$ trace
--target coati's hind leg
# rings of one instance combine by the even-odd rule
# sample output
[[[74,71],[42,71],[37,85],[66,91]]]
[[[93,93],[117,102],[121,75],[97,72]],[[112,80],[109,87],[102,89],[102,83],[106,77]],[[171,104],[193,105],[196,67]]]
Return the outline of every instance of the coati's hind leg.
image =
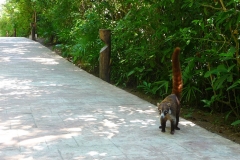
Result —
[[[178,128],[179,118],[179,113],[177,113],[176,116],[176,123],[175,128],[176,130],[180,130],[179,126]]]

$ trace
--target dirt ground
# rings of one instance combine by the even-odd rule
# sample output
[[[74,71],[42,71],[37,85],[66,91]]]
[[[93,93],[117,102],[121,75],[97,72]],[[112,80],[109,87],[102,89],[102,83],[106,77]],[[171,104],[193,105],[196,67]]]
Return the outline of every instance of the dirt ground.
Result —
[[[182,105],[181,112],[181,117],[190,121],[202,127],[211,132],[215,133],[239,144],[240,144],[240,126],[236,127],[234,127],[229,124],[232,124],[224,119],[225,115],[223,114],[210,114],[209,112],[200,110],[195,108],[190,108],[190,109],[183,106]],[[142,93],[135,89],[125,88],[121,88],[123,89],[130,93],[135,95],[155,105],[158,101],[155,97],[155,99],[143,93]],[[52,50],[53,48],[51,44],[45,44],[42,38],[37,41],[39,42],[47,47]],[[61,54],[59,51],[55,51],[56,53],[60,55]]]

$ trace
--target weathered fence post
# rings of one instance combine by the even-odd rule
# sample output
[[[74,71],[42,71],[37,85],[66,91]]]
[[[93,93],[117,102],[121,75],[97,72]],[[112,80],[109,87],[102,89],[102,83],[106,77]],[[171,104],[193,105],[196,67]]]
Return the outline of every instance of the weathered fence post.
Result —
[[[31,36],[32,40],[36,41],[36,23],[37,25],[36,21],[37,23],[36,18],[36,12],[35,10],[32,16],[33,23],[32,21],[31,25]]]
[[[13,37],[17,37],[17,31],[15,26],[14,31]]]
[[[31,23],[31,36],[32,40],[36,41],[34,40],[36,40],[36,35],[35,37],[36,31],[36,23],[34,22],[35,23]]]
[[[100,38],[106,45],[102,48],[100,52],[99,65],[99,77],[105,81],[110,82],[110,64],[111,48],[111,30],[105,29],[100,29],[99,32]]]

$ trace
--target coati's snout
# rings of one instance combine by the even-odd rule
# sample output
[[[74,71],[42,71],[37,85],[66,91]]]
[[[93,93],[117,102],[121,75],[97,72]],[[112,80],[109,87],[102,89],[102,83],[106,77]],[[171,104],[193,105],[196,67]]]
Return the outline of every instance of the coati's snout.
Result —
[[[170,115],[171,113],[171,112],[170,108],[166,108],[168,109],[160,110],[160,112],[161,118],[165,118],[165,117]]]

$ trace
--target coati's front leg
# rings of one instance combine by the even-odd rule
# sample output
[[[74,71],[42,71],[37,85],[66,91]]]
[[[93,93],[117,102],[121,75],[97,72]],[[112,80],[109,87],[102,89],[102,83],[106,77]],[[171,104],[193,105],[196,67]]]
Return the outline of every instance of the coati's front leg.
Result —
[[[158,127],[163,130],[160,131],[165,132],[166,124],[166,123],[168,119],[164,118],[159,119],[161,120],[161,126]],[[171,125],[171,132],[169,133],[174,134],[175,128],[176,125],[174,120],[172,119],[170,120],[169,118]]]
[[[169,122],[171,122],[171,132],[169,133],[174,134],[176,124],[175,123],[173,119]]]
[[[161,122],[161,126],[158,127],[163,130],[161,131],[164,132],[165,132],[166,124],[166,119],[165,118],[161,118],[160,120]]]

